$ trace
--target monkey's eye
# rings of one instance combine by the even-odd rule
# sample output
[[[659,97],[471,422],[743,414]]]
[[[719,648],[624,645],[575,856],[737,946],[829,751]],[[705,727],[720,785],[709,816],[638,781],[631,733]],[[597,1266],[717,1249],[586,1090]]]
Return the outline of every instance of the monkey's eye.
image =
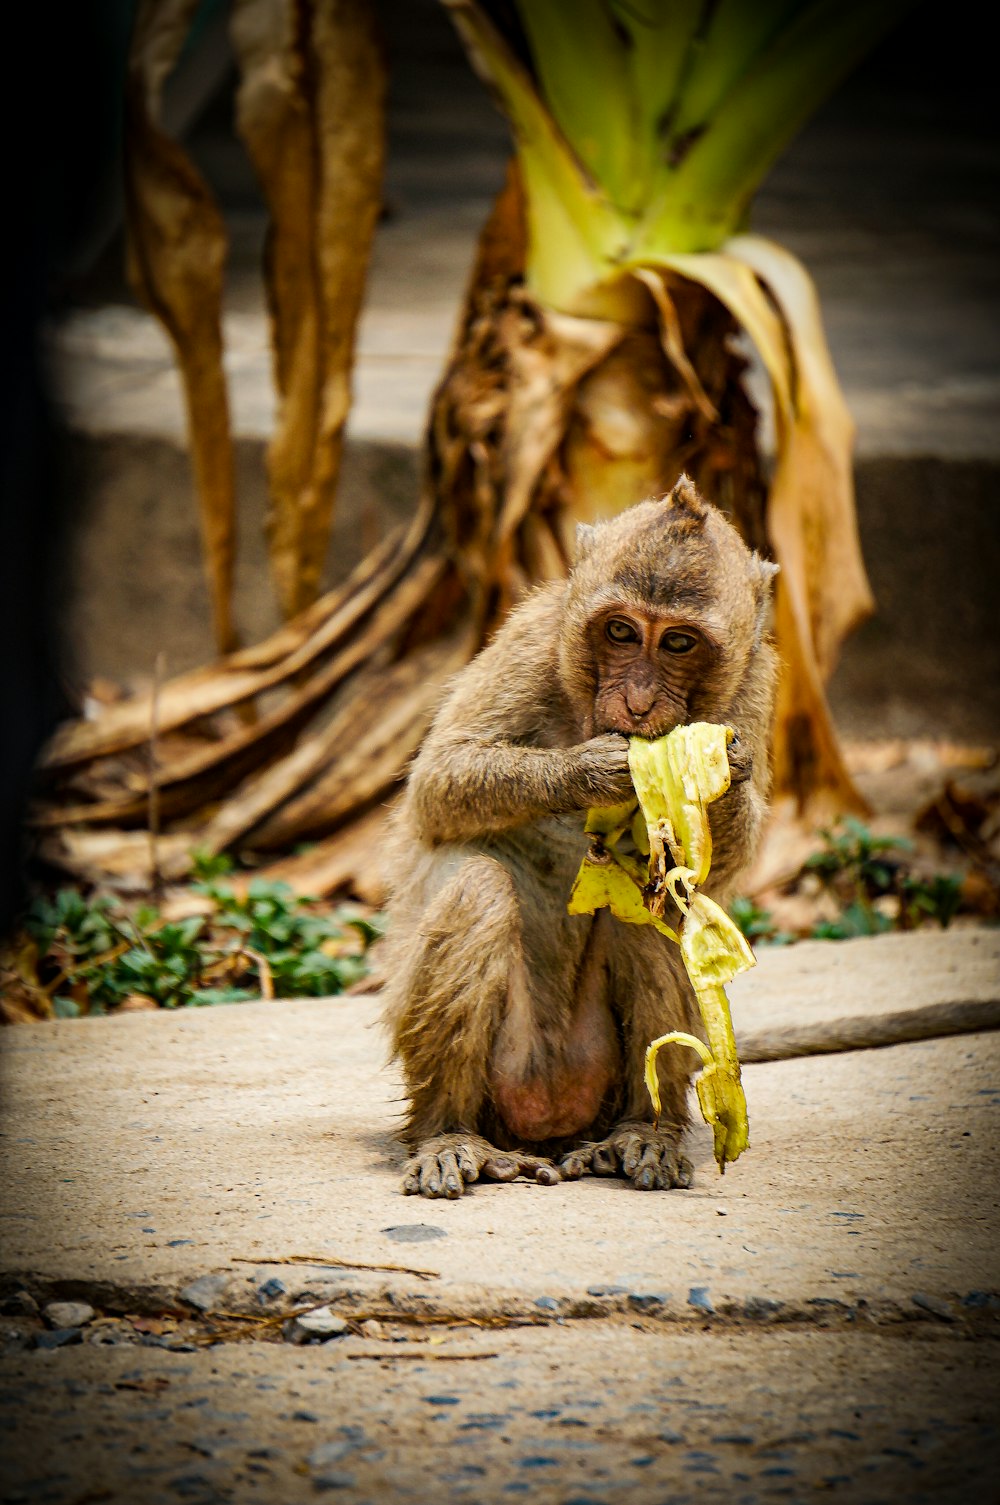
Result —
[[[612,642],[620,644],[639,642],[639,635],[633,625],[624,619],[610,619],[606,625],[606,635]]]
[[[661,648],[670,653],[677,654],[683,654],[689,652],[695,646],[696,640],[691,634],[675,630],[671,630],[666,632],[661,640]]]

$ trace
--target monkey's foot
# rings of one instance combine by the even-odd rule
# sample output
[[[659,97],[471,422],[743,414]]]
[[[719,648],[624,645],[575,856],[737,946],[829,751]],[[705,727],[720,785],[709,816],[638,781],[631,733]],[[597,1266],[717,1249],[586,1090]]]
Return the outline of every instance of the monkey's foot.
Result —
[[[678,1130],[655,1129],[651,1123],[627,1122],[619,1125],[604,1141],[582,1145],[562,1158],[557,1168],[563,1180],[577,1179],[589,1170],[596,1175],[622,1175],[638,1190],[688,1188],[693,1180],[693,1169],[689,1160],[680,1151]]]
[[[521,1151],[501,1151],[479,1136],[462,1132],[437,1136],[424,1142],[405,1166],[402,1188],[404,1194],[418,1194],[426,1197],[455,1199],[464,1194],[467,1185],[481,1179],[503,1182],[512,1181],[520,1175],[528,1176],[543,1184],[555,1184],[563,1179],[551,1160]]]

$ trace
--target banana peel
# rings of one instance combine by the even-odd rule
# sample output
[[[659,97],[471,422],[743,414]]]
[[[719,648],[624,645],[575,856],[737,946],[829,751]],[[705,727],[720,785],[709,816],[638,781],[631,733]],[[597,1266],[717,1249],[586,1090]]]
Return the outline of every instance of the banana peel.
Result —
[[[645,1057],[645,1081],[657,1121],[661,1108],[656,1060],[659,1050],[670,1044],[686,1045],[698,1052],[704,1066],[694,1084],[703,1116],[713,1129],[715,1157],[721,1171],[749,1145],[749,1126],[734,1033],[724,985],[755,963],[751,949],[736,925],[718,904],[697,891],[710,872],[712,848],[707,806],[730,788],[727,748],[734,735],[729,728],[709,723],[692,723],[653,741],[629,739],[629,766],[638,801],[589,811],[585,829],[591,843],[573,886],[568,907],[570,913],[592,914],[605,906],[619,921],[651,925],[677,943],[695,992],[708,1043],[684,1032],[672,1032],[651,1042]],[[668,897],[682,918],[676,930],[663,919]],[[634,851],[619,849],[627,834]]]

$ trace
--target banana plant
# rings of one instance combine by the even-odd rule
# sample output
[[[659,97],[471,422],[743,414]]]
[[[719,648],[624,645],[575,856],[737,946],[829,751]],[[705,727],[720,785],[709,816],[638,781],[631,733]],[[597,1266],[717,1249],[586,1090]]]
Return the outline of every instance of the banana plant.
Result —
[[[823,691],[843,640],[874,606],[859,547],[852,479],[853,428],[829,354],[815,288],[805,268],[788,250],[747,229],[753,195],[775,159],[811,113],[906,7],[900,0],[522,0],[502,9],[480,0],[444,0],[468,53],[511,126],[523,220],[522,310],[529,301],[535,322],[507,353],[511,411],[503,436],[505,496],[499,508],[497,548],[525,559],[529,574],[568,558],[570,523],[615,511],[687,470],[780,565],[775,627],[784,664],[776,734],[776,785],[801,801],[857,808],[861,805],[844,765]],[[776,442],[770,476],[766,477],[730,344],[734,328],[748,335],[771,382]],[[547,347],[550,386],[545,400],[519,400],[518,386],[539,390],[538,353]]]

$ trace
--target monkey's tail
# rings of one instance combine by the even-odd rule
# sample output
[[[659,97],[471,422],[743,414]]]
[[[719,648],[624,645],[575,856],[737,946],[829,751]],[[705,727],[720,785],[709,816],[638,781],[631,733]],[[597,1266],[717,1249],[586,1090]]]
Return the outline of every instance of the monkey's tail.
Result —
[[[755,1031],[738,1036],[738,1051],[741,1063],[767,1062],[825,1053],[834,1053],[885,1046],[953,1035],[1000,1029],[1000,999],[936,1003],[884,1015],[846,1017],[814,1023]]]

